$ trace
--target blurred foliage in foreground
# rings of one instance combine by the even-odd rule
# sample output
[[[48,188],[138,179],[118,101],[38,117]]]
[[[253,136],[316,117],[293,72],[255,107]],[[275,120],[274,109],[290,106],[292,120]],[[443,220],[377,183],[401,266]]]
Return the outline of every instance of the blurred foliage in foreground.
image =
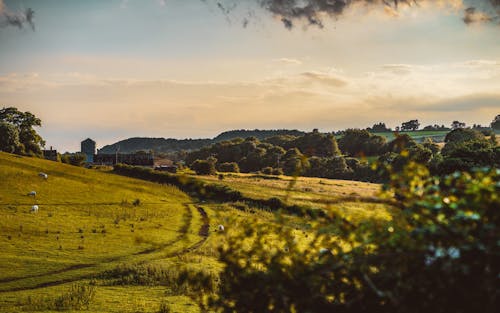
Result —
[[[391,221],[367,221],[357,225],[339,216],[328,216],[316,219],[306,238],[297,238],[297,231],[282,222],[263,224],[249,222],[237,232],[228,233],[225,245],[220,248],[220,260],[225,266],[220,275],[220,288],[216,294],[200,295],[199,301],[204,308],[221,312],[493,312],[499,307],[500,253],[499,220],[500,198],[500,169],[477,169],[469,173],[456,173],[439,178],[431,176],[425,167],[410,162],[402,172],[392,176],[386,190],[396,195],[402,217]],[[193,277],[193,283],[203,281]]]

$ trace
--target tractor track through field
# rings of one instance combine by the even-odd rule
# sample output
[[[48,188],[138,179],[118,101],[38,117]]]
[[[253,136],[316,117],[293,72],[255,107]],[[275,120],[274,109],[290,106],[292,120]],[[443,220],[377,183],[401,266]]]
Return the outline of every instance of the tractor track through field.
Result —
[[[205,210],[201,207],[197,206],[197,212],[201,215],[203,222],[198,232],[198,234],[202,239],[190,246],[181,250],[167,254],[167,257],[172,257],[184,255],[197,249],[208,239],[209,233],[209,219]],[[76,264],[63,269],[41,274],[22,277],[10,278],[5,278],[0,281],[0,283],[5,283],[34,278],[64,273],[75,270],[89,268],[105,263],[110,263],[118,261],[125,257],[117,257],[108,259],[104,262],[88,264]],[[90,279],[95,278],[98,273],[94,273],[91,275],[85,275],[41,283],[32,286],[24,287],[17,287],[5,289],[0,289],[0,293],[4,293],[11,292],[31,290],[60,285],[85,279]],[[186,237],[192,220],[192,214],[189,205],[185,205],[187,220],[181,228],[180,233],[176,238],[160,246],[158,246],[153,249],[148,249],[132,254],[135,255],[140,255],[149,254],[166,248],[167,247],[172,245]]]

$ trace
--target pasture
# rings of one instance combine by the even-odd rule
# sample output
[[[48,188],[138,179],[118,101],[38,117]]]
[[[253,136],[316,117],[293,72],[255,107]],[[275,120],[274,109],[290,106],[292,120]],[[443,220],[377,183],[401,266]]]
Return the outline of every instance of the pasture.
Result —
[[[2,248],[0,255],[0,311],[11,312],[23,307],[23,303],[30,297],[58,294],[76,282],[85,282],[103,272],[114,268],[121,264],[134,264],[165,260],[164,264],[180,263],[175,257],[205,239],[198,234],[204,222],[188,196],[172,186],[161,185],[39,159],[0,153],[0,244]],[[114,287],[98,293],[95,303],[98,307],[99,299],[109,294],[110,299],[102,299],[103,312],[126,312],[131,298]],[[148,298],[161,299],[146,291],[138,299],[148,304]],[[37,175],[41,172],[49,174],[46,180]],[[38,212],[31,212],[31,207],[36,204],[39,208]],[[36,191],[36,196],[27,196],[30,191]],[[115,305],[109,300],[116,297]]]
[[[0,245],[0,312],[44,312],[85,310],[89,312],[158,312],[162,309],[174,312],[200,312],[193,297],[197,288],[178,281],[182,272],[210,274],[213,278],[203,291],[213,293],[219,282],[217,276],[221,268],[217,260],[218,248],[226,243],[226,235],[236,234],[248,222],[264,225],[276,224],[276,213],[252,207],[247,203],[199,202],[174,187],[117,175],[105,170],[86,169],[39,159],[0,153]],[[377,196],[380,185],[357,182],[312,178],[271,177],[247,174],[225,174],[222,180],[209,176],[195,176],[209,183],[224,184],[253,199],[266,199],[277,197],[291,204],[298,204],[332,211],[356,221],[371,219],[392,220],[393,212],[382,204],[366,203],[362,200]],[[314,221],[306,217],[287,216],[279,217],[293,232],[303,246],[308,245],[307,233]],[[219,223],[225,226],[224,233],[217,230]],[[39,208],[38,212],[31,212],[31,207],[36,204]],[[39,176],[40,172],[48,174],[47,180]],[[29,196],[30,191],[36,191],[36,196]],[[269,242],[280,238],[268,238]]]
[[[435,142],[443,142],[446,135],[449,131],[432,131],[422,130],[418,130],[416,131],[410,131],[400,132],[400,134],[407,134],[411,137],[416,141],[418,142],[422,142],[426,138],[430,138]],[[381,136],[386,137],[389,142],[395,138],[394,132],[376,132],[372,134]]]

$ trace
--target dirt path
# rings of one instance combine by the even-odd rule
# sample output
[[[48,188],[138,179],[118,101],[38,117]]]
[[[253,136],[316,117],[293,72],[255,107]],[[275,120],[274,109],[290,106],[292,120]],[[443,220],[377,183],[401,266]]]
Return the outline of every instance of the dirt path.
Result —
[[[119,256],[121,257],[110,258],[101,263],[83,264],[78,264],[70,266],[66,268],[46,273],[22,277],[10,278],[5,278],[0,281],[0,283],[5,283],[18,281],[27,279],[60,274],[76,270],[80,270],[85,268],[89,268],[108,263],[116,262],[129,256]],[[193,216],[190,208],[188,204],[185,205],[186,211],[183,225],[180,229],[177,237],[159,246],[134,253],[133,255],[141,255],[150,254],[157,251],[162,250],[182,240],[186,237],[190,227]],[[209,219],[205,210],[201,207],[197,205],[197,211],[202,217],[203,223],[198,232],[198,235],[203,238],[194,244],[179,251],[173,252],[166,256],[169,257],[179,256],[190,252],[198,248],[207,240],[209,233]],[[41,283],[32,286],[22,287],[16,287],[5,289],[0,289],[0,293],[13,292],[17,291],[30,290],[48,287],[55,286],[84,279],[90,279],[96,276],[97,272],[90,275],[82,275],[69,278]]]

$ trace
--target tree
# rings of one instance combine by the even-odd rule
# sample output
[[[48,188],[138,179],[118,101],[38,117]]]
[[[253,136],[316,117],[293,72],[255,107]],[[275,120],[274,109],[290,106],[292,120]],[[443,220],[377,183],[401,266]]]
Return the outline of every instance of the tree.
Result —
[[[215,163],[207,160],[196,160],[196,161],[192,163],[190,167],[195,171],[197,175],[214,175],[216,174]]]
[[[417,131],[420,126],[420,124],[418,120],[416,118],[415,120],[411,120],[407,122],[403,122],[401,126],[401,131]]]
[[[380,122],[373,125],[372,128],[369,128],[368,131],[375,132],[391,132],[392,130],[386,126],[386,124],[382,122]]]
[[[223,268],[220,274],[218,293],[199,298],[206,311],[227,312],[362,312],[382,312],[397,313],[434,312],[441,313],[496,312],[500,304],[498,293],[498,251],[500,200],[498,196],[500,175],[496,169],[483,169],[470,173],[459,173],[443,177],[432,177],[424,167],[411,164],[402,172],[391,176],[391,183],[385,186],[389,192],[400,196],[393,204],[400,214],[397,219],[364,221],[359,224],[337,213],[314,220],[306,246],[297,242],[297,232],[282,219],[277,223],[248,222],[240,224],[238,230],[224,235],[225,243],[219,250]],[[195,276],[192,280],[202,286],[206,280]]]
[[[454,130],[453,130],[446,135],[444,139],[445,143],[457,143],[472,140],[480,140],[485,139],[485,137],[481,132],[474,130],[470,129],[458,128]]]
[[[339,140],[339,146],[342,152],[351,156],[370,156],[382,154],[386,148],[386,141],[385,137],[380,136],[372,134],[366,130],[354,129],[347,129]]]
[[[221,172],[230,172],[239,173],[240,171],[238,164],[235,162],[224,162],[226,163],[222,163],[218,166],[218,170]]]
[[[283,171],[286,175],[293,176],[299,176],[303,174],[307,169],[309,167],[309,163],[307,159],[297,148],[293,148],[288,150],[284,156],[282,161],[282,165]]]
[[[20,147],[19,134],[17,129],[14,125],[4,122],[0,122],[0,151],[11,153],[17,152]]]
[[[452,130],[458,129],[461,128],[465,128],[466,124],[463,122],[461,122],[456,120],[452,122],[451,126]]]
[[[500,114],[498,115],[497,115],[494,119],[491,124],[491,128],[495,130],[500,130]]]
[[[340,155],[340,151],[338,147],[337,142],[334,136],[330,134],[325,134],[319,133],[317,130],[299,137],[291,142],[292,147],[296,147],[305,155],[309,157],[313,156],[326,157],[330,157]]]
[[[27,154],[41,156],[42,154],[41,149],[46,143],[32,127],[41,127],[41,120],[31,113],[29,112],[22,112],[14,107],[0,109],[0,121],[10,124],[17,128],[19,136],[19,140],[22,146],[20,150]]]
[[[412,147],[416,145],[415,141],[410,135],[406,134],[400,134],[402,135],[397,135],[395,139],[390,142],[389,141],[388,148],[389,152],[400,153],[405,150],[407,150]]]

